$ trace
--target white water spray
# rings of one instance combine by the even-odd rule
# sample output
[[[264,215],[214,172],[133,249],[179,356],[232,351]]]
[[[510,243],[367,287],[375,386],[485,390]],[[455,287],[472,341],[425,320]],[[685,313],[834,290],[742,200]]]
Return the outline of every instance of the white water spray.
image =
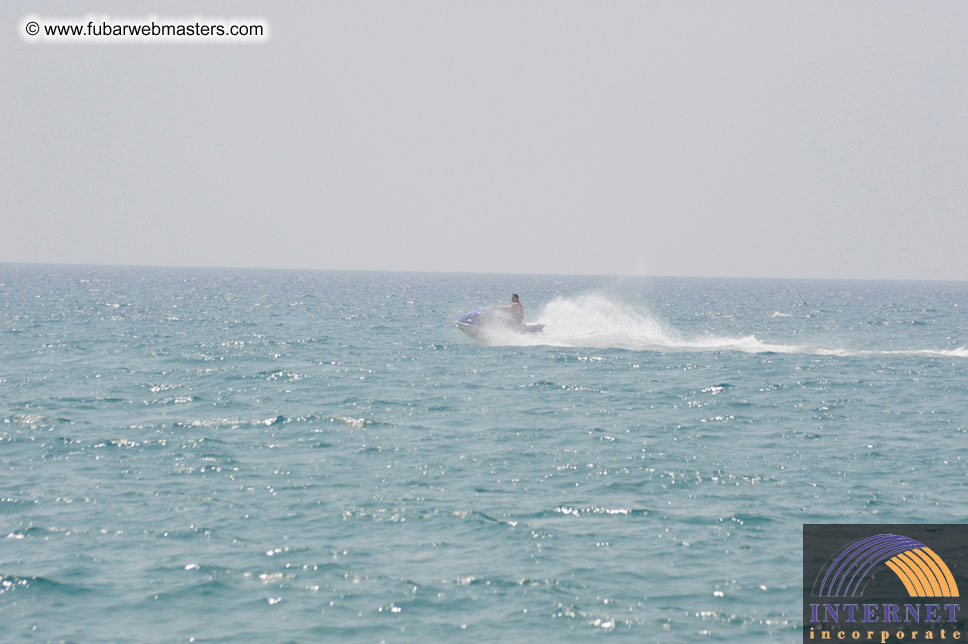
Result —
[[[544,332],[539,334],[521,334],[499,328],[490,329],[484,338],[487,344],[513,346],[537,345],[660,351],[664,352],[737,351],[751,353],[769,353],[827,355],[835,356],[920,355],[930,357],[968,358],[968,346],[952,349],[922,349],[882,351],[839,349],[802,345],[763,343],[753,335],[741,336],[721,336],[713,335],[685,336],[646,311],[611,299],[599,294],[587,294],[574,297],[559,297],[545,305],[534,321],[545,325]]]

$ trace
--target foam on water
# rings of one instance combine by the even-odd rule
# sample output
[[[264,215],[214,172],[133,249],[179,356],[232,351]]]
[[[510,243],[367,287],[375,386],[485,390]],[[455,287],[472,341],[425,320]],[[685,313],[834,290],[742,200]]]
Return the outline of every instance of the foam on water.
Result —
[[[543,307],[535,321],[545,325],[543,333],[524,335],[500,328],[489,329],[484,338],[487,344],[496,345],[527,346],[545,345],[552,346],[662,351],[666,352],[733,351],[752,353],[769,353],[823,355],[846,357],[866,357],[884,355],[968,358],[968,346],[949,349],[934,349],[870,350],[763,342],[753,334],[736,336],[706,334],[690,336],[683,334],[642,307],[626,304],[598,293],[591,293],[578,296],[555,298]],[[791,317],[791,314],[777,313],[771,317]]]

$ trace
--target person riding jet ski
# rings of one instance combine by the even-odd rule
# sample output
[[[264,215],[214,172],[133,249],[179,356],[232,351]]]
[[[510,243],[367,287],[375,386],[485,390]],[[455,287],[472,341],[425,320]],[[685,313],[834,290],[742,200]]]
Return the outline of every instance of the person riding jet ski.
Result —
[[[525,334],[541,333],[544,328],[544,324],[524,324],[524,308],[517,293],[512,295],[510,305],[491,309],[480,309],[467,314],[457,321],[457,327],[466,334],[477,339],[482,339],[486,334],[487,329],[497,330],[502,329]]]
[[[524,308],[522,303],[520,302],[519,295],[515,293],[511,295],[511,304],[504,307],[499,307],[499,310],[509,311],[511,318],[510,322],[519,325],[524,325]]]

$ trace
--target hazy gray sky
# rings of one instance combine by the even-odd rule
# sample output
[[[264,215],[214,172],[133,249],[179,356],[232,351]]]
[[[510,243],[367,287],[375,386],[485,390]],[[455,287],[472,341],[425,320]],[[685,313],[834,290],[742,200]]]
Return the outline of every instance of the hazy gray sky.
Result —
[[[446,2],[166,2],[3,2],[0,77],[0,261],[463,271],[789,277],[968,278],[968,2]],[[29,13],[52,17],[104,13],[116,16],[263,16],[272,24],[271,40],[265,45],[152,45],[28,44],[21,39],[17,23]]]

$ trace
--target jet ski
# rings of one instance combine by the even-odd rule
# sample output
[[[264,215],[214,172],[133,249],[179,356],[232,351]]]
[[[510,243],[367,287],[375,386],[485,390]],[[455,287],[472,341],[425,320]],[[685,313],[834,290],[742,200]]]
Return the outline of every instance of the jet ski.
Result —
[[[490,309],[480,309],[465,315],[457,321],[457,327],[463,332],[474,339],[481,339],[489,330],[498,331],[508,331],[526,334],[542,333],[545,325],[541,324],[527,324],[516,321],[511,316],[500,310]]]

